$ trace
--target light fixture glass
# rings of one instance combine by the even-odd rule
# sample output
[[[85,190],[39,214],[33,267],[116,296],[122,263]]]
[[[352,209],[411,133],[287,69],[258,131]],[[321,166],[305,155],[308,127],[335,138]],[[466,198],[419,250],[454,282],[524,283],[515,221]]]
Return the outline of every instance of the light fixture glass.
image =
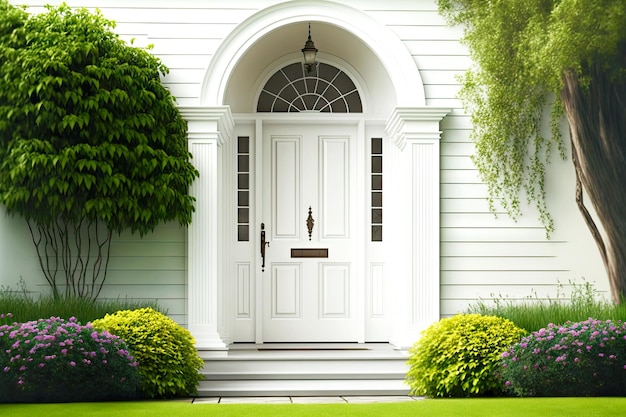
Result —
[[[304,62],[304,66],[307,73],[312,73],[315,67],[316,63],[316,55],[318,51],[311,37],[311,26],[309,22],[308,38],[303,49],[301,50],[303,54]]]

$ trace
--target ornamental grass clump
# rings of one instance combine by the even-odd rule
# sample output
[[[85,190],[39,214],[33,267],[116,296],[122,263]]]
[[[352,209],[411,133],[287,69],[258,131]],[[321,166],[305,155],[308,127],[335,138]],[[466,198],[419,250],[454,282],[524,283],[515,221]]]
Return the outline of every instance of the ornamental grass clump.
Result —
[[[142,395],[147,398],[165,398],[197,394],[197,384],[202,378],[198,371],[205,365],[194,346],[195,342],[190,332],[165,315],[150,308],[144,308],[135,310],[125,310],[106,315],[103,319],[96,320],[92,323],[94,327],[104,329],[123,338],[129,346],[139,365]]]
[[[139,374],[136,363],[123,340],[106,332],[97,331],[88,324],[82,325],[72,318],[67,321],[56,317],[29,322],[8,324],[0,326],[0,402],[54,402],[118,400],[139,398]]]
[[[520,339],[526,332],[514,325],[511,321],[493,316],[484,316],[477,314],[461,314],[438,321],[423,332],[421,337],[409,351],[409,368],[405,382],[410,386],[411,395],[422,395],[432,397],[462,397],[496,395],[503,393],[503,387],[498,378],[496,372],[499,368],[501,354]]]
[[[585,321],[576,323],[568,322],[561,326],[551,324],[527,336],[502,355],[502,377],[509,391],[519,396],[626,396],[626,323],[619,321],[615,322],[610,320],[603,321],[590,318]]]

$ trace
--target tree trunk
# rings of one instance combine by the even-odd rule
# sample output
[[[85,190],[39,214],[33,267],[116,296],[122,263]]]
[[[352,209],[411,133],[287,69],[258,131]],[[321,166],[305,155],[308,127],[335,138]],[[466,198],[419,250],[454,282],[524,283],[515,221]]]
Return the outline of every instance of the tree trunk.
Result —
[[[562,97],[571,131],[572,151],[577,178],[584,188],[593,206],[603,230],[600,232],[582,202],[582,193],[577,193],[577,201],[600,251],[609,279],[613,301],[620,304],[626,294],[626,83],[623,77],[616,79],[600,67],[592,66],[588,72],[592,80],[588,86],[582,86],[580,80],[574,71],[569,71],[564,74],[564,85]]]

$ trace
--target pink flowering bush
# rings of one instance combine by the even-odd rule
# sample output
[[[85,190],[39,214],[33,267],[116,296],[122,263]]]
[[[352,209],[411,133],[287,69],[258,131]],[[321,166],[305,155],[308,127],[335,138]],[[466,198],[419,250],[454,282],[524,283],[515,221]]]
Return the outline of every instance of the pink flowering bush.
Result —
[[[0,402],[44,402],[95,401],[138,398],[139,389],[139,374],[135,360],[129,353],[123,340],[104,331],[97,331],[88,324],[83,326],[73,318],[67,321],[53,317],[24,323],[5,324],[0,326]]]
[[[626,323],[591,319],[577,323],[568,322],[561,326],[551,324],[544,328],[524,338],[502,355],[502,366],[501,375],[509,391],[520,396],[626,396]]]

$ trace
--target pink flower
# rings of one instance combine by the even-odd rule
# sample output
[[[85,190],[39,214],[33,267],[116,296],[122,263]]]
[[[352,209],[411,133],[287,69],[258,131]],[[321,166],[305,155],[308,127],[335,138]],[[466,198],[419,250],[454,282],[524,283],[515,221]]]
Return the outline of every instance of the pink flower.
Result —
[[[71,361],[69,362],[70,366],[74,367],[76,364],[74,361]]]

